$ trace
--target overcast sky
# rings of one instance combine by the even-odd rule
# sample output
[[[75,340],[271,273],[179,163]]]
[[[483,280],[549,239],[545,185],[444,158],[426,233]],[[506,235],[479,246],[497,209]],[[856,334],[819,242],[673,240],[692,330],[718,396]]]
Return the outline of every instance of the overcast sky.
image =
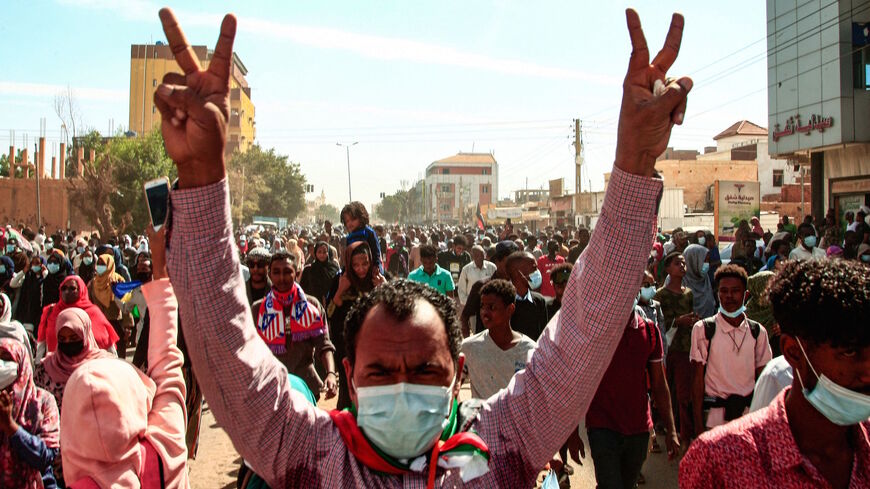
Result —
[[[661,46],[673,11],[680,11],[687,17],[683,48],[671,74],[693,76],[696,84],[689,101],[686,124],[673,132],[672,146],[702,150],[716,134],[741,118],[767,126],[765,5],[757,0],[721,2],[639,1],[632,3],[601,1],[405,1],[328,1],[176,2],[173,6],[192,44],[214,45],[223,13],[232,11],[240,18],[235,50],[246,66],[256,108],[257,142],[297,160],[318,194],[324,189],[328,201],[340,207],[347,201],[346,152],[335,143],[360,141],[351,151],[353,197],[371,206],[382,192],[390,193],[422,176],[427,164],[462,151],[493,152],[500,166],[499,198],[525,186],[546,188],[547,179],[565,177],[567,189],[573,190],[573,118],[582,118],[588,175],[583,187],[603,188],[603,175],[612,165],[622,81],[631,49],[622,10],[632,4],[639,11],[652,53]],[[116,127],[128,125],[130,45],[164,40],[157,12],[161,4],[143,0],[39,0],[4,4],[4,22],[0,23],[0,147],[9,147],[9,129],[15,129],[18,147],[24,134],[36,138],[41,116],[47,119],[49,142],[58,142],[60,122],[52,109],[54,94],[69,84],[77,96],[86,124],[106,133],[112,118]]]

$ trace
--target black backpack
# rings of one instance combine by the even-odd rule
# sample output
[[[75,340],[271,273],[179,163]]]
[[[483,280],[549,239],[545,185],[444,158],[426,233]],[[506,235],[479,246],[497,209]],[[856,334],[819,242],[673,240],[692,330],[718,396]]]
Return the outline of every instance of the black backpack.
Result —
[[[716,331],[715,316],[703,319],[703,323],[705,331],[705,336],[708,342],[708,355],[707,360],[709,363],[709,358],[712,341]],[[757,340],[760,334],[761,324],[748,318],[747,319],[749,326],[750,332],[754,340]]]

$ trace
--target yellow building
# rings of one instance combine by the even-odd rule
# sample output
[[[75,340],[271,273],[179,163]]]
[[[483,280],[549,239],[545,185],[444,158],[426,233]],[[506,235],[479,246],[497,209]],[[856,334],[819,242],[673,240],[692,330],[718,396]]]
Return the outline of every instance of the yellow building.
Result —
[[[169,46],[158,42],[154,45],[131,45],[131,52],[129,119],[129,130],[144,134],[159,124],[160,115],[153,102],[153,94],[166,73],[182,71],[176,62]],[[255,142],[255,108],[251,100],[251,89],[246,81],[247,69],[237,55],[233,52],[230,101],[231,109],[226,150],[228,154],[236,150],[244,152]],[[202,68],[206,68],[213,54],[206,46],[192,46]]]

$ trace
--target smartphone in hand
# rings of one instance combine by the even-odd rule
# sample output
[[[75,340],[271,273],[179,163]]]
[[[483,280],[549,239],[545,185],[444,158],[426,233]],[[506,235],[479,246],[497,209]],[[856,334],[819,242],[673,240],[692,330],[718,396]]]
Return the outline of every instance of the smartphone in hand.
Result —
[[[149,214],[155,232],[160,230],[166,221],[168,213],[168,201],[170,188],[168,177],[161,177],[144,183],[144,190],[148,206]]]

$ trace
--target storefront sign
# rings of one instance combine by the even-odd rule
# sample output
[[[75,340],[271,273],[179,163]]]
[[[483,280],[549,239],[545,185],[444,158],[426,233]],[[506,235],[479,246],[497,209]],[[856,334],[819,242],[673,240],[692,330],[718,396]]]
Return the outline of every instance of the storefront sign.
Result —
[[[833,126],[833,117],[829,117],[825,118],[814,113],[805,125],[801,125],[801,118],[799,114],[796,115],[788,118],[784,129],[780,129],[780,124],[775,125],[773,133],[773,141],[775,142],[783,137],[795,134],[803,134],[808,135],[814,130],[820,132],[824,132],[824,130]]]
[[[714,223],[716,230],[717,239],[721,241],[733,241],[735,232],[741,220],[750,221],[752,217],[760,217],[760,182],[722,181],[716,180],[715,184]]]

